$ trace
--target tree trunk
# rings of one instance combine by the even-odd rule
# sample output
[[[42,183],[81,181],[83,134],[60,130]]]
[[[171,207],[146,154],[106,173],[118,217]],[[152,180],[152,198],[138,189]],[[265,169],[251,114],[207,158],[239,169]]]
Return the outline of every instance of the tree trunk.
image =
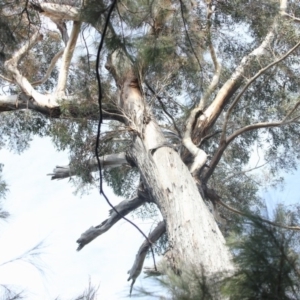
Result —
[[[174,268],[180,268],[184,263],[186,268],[193,268],[199,275],[202,269],[206,275],[213,275],[220,272],[231,272],[234,268],[231,260],[231,256],[226,246],[225,241],[212,215],[205,204],[200,194],[195,181],[187,167],[182,161],[178,153],[167,144],[161,130],[146,104],[142,96],[138,82],[125,56],[120,52],[114,52],[109,59],[107,66],[114,76],[120,90],[119,101],[120,110],[124,112],[126,123],[133,131],[133,143],[128,155],[134,161],[140,172],[144,184],[153,200],[159,207],[167,226],[167,233],[169,238],[171,263]]]

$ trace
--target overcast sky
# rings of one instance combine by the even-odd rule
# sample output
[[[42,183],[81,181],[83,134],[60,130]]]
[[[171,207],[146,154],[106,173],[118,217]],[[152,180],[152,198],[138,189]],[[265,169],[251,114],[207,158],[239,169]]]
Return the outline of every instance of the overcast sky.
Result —
[[[84,290],[88,285],[89,276],[93,284],[99,286],[99,299],[121,299],[128,296],[129,290],[128,276],[127,272],[131,267],[138,249],[143,241],[141,234],[129,224],[124,221],[118,222],[112,229],[89,244],[79,252],[76,251],[77,245],[76,241],[85,230],[100,223],[107,218],[109,207],[105,201],[95,189],[88,195],[81,197],[73,195],[74,188],[67,180],[51,181],[48,175],[56,165],[66,165],[68,161],[67,154],[55,151],[49,139],[35,139],[31,144],[31,148],[20,155],[13,154],[5,150],[0,150],[0,162],[4,163],[4,170],[3,177],[9,185],[9,190],[5,202],[5,209],[12,214],[7,222],[0,221],[0,264],[19,256],[38,243],[43,240],[45,245],[37,262],[44,269],[44,275],[28,263],[18,262],[5,265],[0,267],[0,284],[6,284],[13,285],[20,290],[26,290],[27,299],[54,299],[58,296],[62,299],[70,299]],[[151,223],[143,224],[140,220],[135,220],[147,234],[150,229]],[[111,200],[115,204],[122,200],[113,195],[106,189]],[[140,277],[136,283],[144,286],[150,283]],[[153,266],[149,259],[145,265]]]

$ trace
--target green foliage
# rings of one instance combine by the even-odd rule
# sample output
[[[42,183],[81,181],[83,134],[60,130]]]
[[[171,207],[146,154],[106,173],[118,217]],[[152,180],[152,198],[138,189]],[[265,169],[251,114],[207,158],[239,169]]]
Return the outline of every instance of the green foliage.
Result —
[[[49,123],[45,117],[41,114],[30,110],[22,110],[15,112],[2,112],[0,115],[0,146],[8,148],[8,149],[17,153],[20,153],[27,149],[30,145],[30,141],[31,141],[34,135],[41,137],[45,136],[48,132],[49,126],[48,128]]]
[[[229,296],[231,300],[238,299],[275,299],[281,300],[286,299],[300,299],[300,281],[299,232],[284,229],[264,223],[253,217],[245,232],[243,237],[231,238],[230,244],[233,250],[234,256],[234,260],[237,266],[237,272],[226,283],[224,287],[225,294]],[[293,211],[289,211],[282,206],[279,206],[275,213],[274,221],[283,224],[293,224],[300,219]]]
[[[109,186],[113,189],[114,193],[118,196],[124,197],[125,199],[129,199],[135,195],[136,191],[137,185],[139,177],[136,169],[127,167],[128,166],[123,166],[123,167],[106,170],[104,172],[104,176],[105,180]]]

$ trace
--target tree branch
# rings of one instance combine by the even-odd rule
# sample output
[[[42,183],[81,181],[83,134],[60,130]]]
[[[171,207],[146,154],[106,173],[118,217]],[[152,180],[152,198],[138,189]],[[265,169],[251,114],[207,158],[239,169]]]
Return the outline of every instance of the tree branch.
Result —
[[[39,12],[43,15],[53,19],[67,20],[78,21],[80,20],[80,11],[78,8],[68,5],[59,4],[42,2],[43,3],[31,2],[31,8]]]
[[[72,31],[63,55],[61,69],[60,68],[60,73],[58,79],[58,85],[57,83],[56,93],[59,95],[63,95],[64,97],[67,80],[70,64],[79,34],[80,32],[81,22],[78,21],[74,21],[73,24]]]
[[[210,128],[216,120],[220,114],[226,104],[235,91],[239,88],[244,74],[247,67],[250,66],[254,59],[256,59],[264,55],[267,49],[275,36],[275,30],[276,20],[270,31],[260,45],[250,53],[244,57],[239,65],[235,70],[231,76],[225,83],[221,88],[217,94],[214,100],[199,119],[194,129],[200,131],[200,135],[197,135],[201,138],[201,133],[205,131],[206,128]]]
[[[0,79],[1,79],[10,83],[14,83],[14,81],[9,78],[6,77],[0,74]]]
[[[185,128],[185,130],[182,141],[183,144],[193,156],[194,158],[193,162],[190,168],[190,172],[194,175],[196,174],[198,170],[200,170],[202,166],[206,163],[207,159],[207,154],[201,149],[196,146],[193,142],[191,137],[192,133],[193,127],[197,119],[199,114],[202,114],[202,111],[198,108],[196,108],[191,111],[190,115],[187,120]]]
[[[287,225],[274,222],[268,220],[260,217],[259,216],[255,216],[248,213],[245,213],[233,208],[222,201],[220,196],[212,189],[206,188],[205,191],[205,195],[211,200],[214,205],[214,207],[216,207],[215,205],[218,204],[224,207],[232,212],[248,218],[251,219],[256,219],[262,222],[269,224],[273,226],[291,230],[300,231],[300,227],[296,226],[287,226]]]
[[[32,83],[32,86],[37,86],[42,84],[46,82],[50,76],[59,58],[63,55],[64,51],[64,49],[62,49],[53,57],[49,66],[44,77],[41,79]]]
[[[133,280],[132,281],[130,289],[130,294],[131,296],[133,286],[136,280],[136,279],[140,274],[143,267],[144,261],[150,247],[150,244],[148,240],[149,240],[154,244],[166,231],[166,226],[164,221],[160,221],[162,222],[159,222],[155,229],[149,234],[148,238],[149,239],[144,241],[142,245],[140,247],[136,256],[134,263],[132,267],[128,272],[129,276],[129,277],[127,281]]]
[[[232,178],[234,178],[240,175],[243,175],[247,173],[260,168],[264,166],[270,162],[266,162],[261,165],[257,166],[257,165],[254,167],[246,170],[238,171],[240,172],[235,172],[231,175],[226,177],[222,180],[221,181],[222,183],[227,182]]]
[[[25,54],[38,42],[43,38],[43,35],[37,30],[23,46],[19,50],[15,52],[12,58],[6,61],[4,65],[8,72],[11,73],[13,78],[25,94],[30,97],[32,102],[43,109],[50,108],[54,108],[58,106],[55,97],[52,95],[45,95],[41,94],[35,90],[28,80],[19,72],[18,67],[18,63],[21,58]]]
[[[256,129],[272,127],[282,126],[290,124],[297,121],[300,117],[300,116],[297,116],[292,119],[288,120],[286,120],[288,116],[290,116],[292,112],[294,112],[296,108],[300,105],[300,101],[296,103],[293,109],[287,115],[282,121],[270,122],[262,122],[246,126],[236,131],[228,137],[225,141],[223,139],[220,143],[219,147],[217,151],[214,155],[206,172],[204,173],[202,178],[203,182],[207,182],[207,181],[212,174],[220,160],[223,154],[223,153],[230,143],[238,136],[248,131]]]
[[[263,68],[252,77],[247,83],[236,97],[230,106],[227,112],[226,111],[225,120],[223,126],[223,131],[221,136],[221,140],[225,140],[226,128],[228,123],[229,117],[233,110],[233,109],[238,102],[241,98],[242,96],[252,83],[269,69],[275,65],[282,61],[286,58],[300,46],[300,42],[298,42],[298,43],[283,55],[278,59]]]
[[[109,218],[104,221],[99,225],[90,227],[87,231],[84,232],[76,242],[79,244],[77,250],[78,251],[79,251],[85,246],[93,240],[110,229],[111,227],[121,219],[122,219],[120,215],[125,216],[132,211],[143,204],[146,200],[146,198],[142,197],[136,197],[130,200],[125,200],[119,203],[115,208],[119,213],[118,215],[113,209],[109,210],[110,214]]]
[[[215,70],[215,71],[209,86],[208,87],[200,101],[198,107],[203,111],[209,98],[218,85],[221,72],[221,66],[218,61],[217,58],[216,54],[211,38],[211,17],[213,13],[212,1],[207,1],[207,12],[208,32],[208,42],[211,58],[213,62]]]
[[[101,165],[103,169],[109,169],[119,167],[123,165],[128,165],[125,152],[120,152],[122,153],[115,154],[111,154],[100,157],[100,159]],[[57,179],[61,179],[65,178],[70,177],[76,174],[76,171],[72,169],[70,165],[66,166],[56,166],[56,167],[51,174],[46,174],[52,176],[51,180]],[[98,170],[98,166],[96,158],[92,159],[87,162],[88,165],[88,169],[92,171],[96,171]]]

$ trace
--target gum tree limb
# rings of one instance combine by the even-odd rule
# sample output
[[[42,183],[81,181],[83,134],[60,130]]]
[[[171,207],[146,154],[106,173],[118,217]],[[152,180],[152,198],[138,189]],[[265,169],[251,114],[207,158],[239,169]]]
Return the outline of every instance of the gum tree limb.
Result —
[[[113,210],[111,208],[109,218],[105,220],[100,224],[94,227],[94,226],[91,227],[83,233],[81,234],[80,238],[76,241],[79,245],[78,246],[77,251],[79,251],[85,246],[96,238],[101,235],[107,231],[115,224],[122,219],[119,214],[125,216],[143,204],[147,200],[143,197],[135,197],[130,200],[124,200],[114,207],[120,213],[118,214]]]
[[[136,279],[140,274],[143,267],[144,261],[150,247],[150,243],[146,240],[145,240],[139,249],[132,267],[128,272],[129,276],[129,277],[127,281],[133,280],[132,281],[130,289],[130,294],[131,296],[133,286],[136,280]],[[159,222],[155,229],[149,234],[148,238],[152,243],[152,244],[158,241],[161,236],[166,232],[166,226],[164,221],[160,221],[162,222]]]

